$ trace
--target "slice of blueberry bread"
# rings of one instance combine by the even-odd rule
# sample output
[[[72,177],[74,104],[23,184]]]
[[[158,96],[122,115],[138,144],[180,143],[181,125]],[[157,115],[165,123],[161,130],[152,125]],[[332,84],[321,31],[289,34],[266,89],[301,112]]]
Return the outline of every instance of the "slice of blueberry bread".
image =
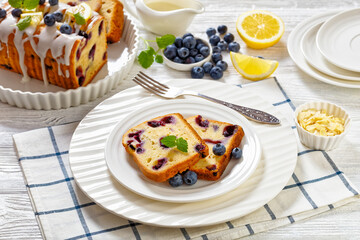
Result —
[[[157,182],[163,182],[177,174],[179,172],[185,171],[198,162],[200,158],[208,155],[209,151],[208,147],[196,132],[183,117],[180,113],[174,113],[158,117],[144,122],[128,130],[123,136],[122,143],[128,153],[132,155],[135,162],[145,176]],[[175,147],[167,147],[160,141],[164,138],[170,136],[175,136],[176,139],[183,138],[187,143],[187,151],[181,151]]]
[[[243,129],[239,125],[235,125],[228,123],[205,119],[201,115],[197,115],[186,119],[189,123],[198,133],[208,146],[209,148],[209,154],[206,158],[201,159],[194,165],[189,169],[197,173],[199,179],[210,180],[218,180],[226,168],[230,160],[231,156],[232,149],[239,146],[244,135]],[[215,145],[220,144],[224,145],[216,149]]]

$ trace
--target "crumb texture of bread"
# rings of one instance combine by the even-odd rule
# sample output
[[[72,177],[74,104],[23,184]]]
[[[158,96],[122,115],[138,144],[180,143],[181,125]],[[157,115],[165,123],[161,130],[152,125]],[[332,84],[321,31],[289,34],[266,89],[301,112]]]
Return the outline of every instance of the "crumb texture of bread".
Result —
[[[135,162],[146,177],[157,182],[163,182],[177,174],[179,172],[185,171],[198,162],[201,157],[207,156],[209,150],[206,144],[199,136],[196,132],[188,123],[180,113],[172,113],[146,121],[128,130],[123,136],[122,143],[126,150],[133,158]],[[165,146],[161,143],[161,139],[170,135],[174,135],[178,138],[182,138],[186,140],[188,144],[188,152],[182,152],[175,147],[169,148]]]
[[[201,159],[194,165],[189,169],[197,173],[199,179],[208,180],[218,180],[226,168],[230,160],[231,156],[232,149],[239,146],[244,135],[244,132],[241,126],[235,125],[229,123],[206,119],[199,115],[193,116],[186,119],[193,128],[197,131],[199,135],[205,142],[209,148],[209,154],[206,158]],[[218,156],[213,153],[213,146],[218,143],[222,143],[226,148],[226,151],[224,155]]]
[[[113,43],[117,42],[121,39],[123,30],[124,20],[123,6],[121,2],[118,0],[102,0],[102,6],[98,13],[103,16],[104,16],[106,23],[107,38],[108,42]]]

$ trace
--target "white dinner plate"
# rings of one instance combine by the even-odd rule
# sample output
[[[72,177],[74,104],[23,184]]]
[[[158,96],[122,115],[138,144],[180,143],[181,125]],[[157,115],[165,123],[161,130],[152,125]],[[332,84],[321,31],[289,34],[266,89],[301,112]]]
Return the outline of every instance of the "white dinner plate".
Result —
[[[101,69],[92,82],[86,86],[68,90],[51,84],[45,86],[42,80],[32,79],[26,83],[21,83],[22,75],[4,69],[0,69],[0,101],[19,107],[29,109],[43,109],[45,110],[67,108],[86,103],[104,95],[117,86],[122,79],[128,74],[136,57],[139,46],[139,35],[137,27],[131,19],[125,13],[124,20],[124,25],[123,34],[120,42],[108,45],[108,63]]]
[[[204,200],[220,196],[236,188],[244,182],[255,170],[259,162],[262,150],[261,149],[259,140],[250,122],[237,112],[219,104],[213,103],[203,99],[189,100],[180,99],[160,102],[156,104],[150,104],[138,109],[119,121],[109,136],[105,148],[105,159],[112,175],[126,188],[142,196],[157,200],[182,203]],[[135,163],[129,153],[127,153],[122,145],[122,139],[123,135],[130,128],[150,119],[175,112],[182,114],[185,118],[199,114],[205,118],[236,124],[242,127],[245,133],[240,146],[243,151],[243,157],[239,160],[232,159],[219,180],[213,181],[198,180],[197,183],[191,186],[184,184],[180,187],[174,188],[169,185],[168,181],[160,183],[151,180],[144,176]]]
[[[360,81],[360,72],[355,72],[349,71],[338,67],[332,64],[325,59],[317,47],[316,43],[316,39],[317,33],[320,28],[323,24],[322,22],[310,28],[305,34],[301,42],[301,49],[303,54],[307,61],[311,66],[324,73],[331,76],[342,79],[347,80]]]
[[[328,61],[341,68],[353,71],[360,72],[360,24],[360,7],[342,12],[328,19],[319,29],[316,39],[317,46],[321,53]]]
[[[294,131],[286,119],[274,106],[248,90],[231,85],[209,80],[177,79],[172,81],[163,81],[174,86],[199,91],[205,94],[238,104],[245,104],[250,107],[255,108],[271,113],[281,120],[281,125],[268,125],[251,122],[259,138],[262,150],[262,155],[258,166],[254,172],[243,184],[231,191],[218,197],[207,200],[188,203],[173,203],[154,200],[139,195],[127,189],[115,179],[109,171],[104,156],[105,143],[116,124],[137,109],[141,109],[148,104],[157,104],[168,100],[157,97],[138,87],[134,87],[121,92],[104,101],[92,110],[79,124],[73,135],[70,146],[69,157],[70,165],[75,181],[87,196],[105,209],[117,215],[134,221],[152,225],[171,227],[197,227],[226,222],[243,216],[263,206],[277,195],[287,183],[293,172],[297,161],[297,145]],[[198,98],[186,95],[185,99],[198,99]]]
[[[297,25],[290,34],[288,38],[287,45],[288,51],[290,56],[296,65],[303,71],[307,74],[316,79],[329,84],[341,87],[354,88],[360,88],[360,81],[354,81],[344,80],[327,75],[319,71],[314,68],[309,64],[307,62],[301,50],[301,41],[305,33],[312,27],[326,20],[330,17],[338,13],[338,11],[329,12],[317,15],[304,20]]]

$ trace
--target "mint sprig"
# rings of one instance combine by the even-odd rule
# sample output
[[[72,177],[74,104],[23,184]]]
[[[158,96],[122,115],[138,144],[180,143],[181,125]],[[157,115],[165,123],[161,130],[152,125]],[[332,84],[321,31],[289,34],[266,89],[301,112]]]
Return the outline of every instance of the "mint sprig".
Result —
[[[182,138],[183,137],[177,138],[177,137],[173,135],[169,135],[161,139],[161,143],[166,146],[170,148],[174,147],[176,146],[178,150],[182,151],[183,152],[188,152],[188,144],[186,140]]]
[[[158,54],[161,50],[166,48],[169,45],[173,44],[175,41],[175,36],[170,34],[167,34],[161,37],[157,37],[155,41],[153,40],[147,40],[143,39],[145,43],[146,47],[146,49],[140,52],[139,56],[138,57],[138,61],[141,66],[146,69],[150,67],[154,62],[155,61],[158,63],[163,63],[163,57],[159,54]],[[156,42],[157,46],[158,46],[158,50],[156,52],[149,44],[149,42]]]
[[[28,10],[36,8],[39,4],[39,0],[8,0],[9,4],[14,8],[17,8],[28,9]]]
[[[22,31],[28,27],[31,23],[31,16],[27,16],[24,18],[19,20],[17,24],[16,25],[20,31]]]

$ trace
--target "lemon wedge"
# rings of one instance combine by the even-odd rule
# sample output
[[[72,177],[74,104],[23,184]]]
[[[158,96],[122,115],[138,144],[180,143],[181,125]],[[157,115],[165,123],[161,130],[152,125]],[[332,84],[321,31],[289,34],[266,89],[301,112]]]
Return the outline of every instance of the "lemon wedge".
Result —
[[[87,3],[83,2],[82,3],[76,6],[71,7],[66,10],[65,15],[65,20],[69,19],[70,18],[78,18],[76,19],[77,23],[79,20],[83,25],[92,15],[92,10],[90,6]]]
[[[43,18],[43,13],[41,12],[29,12],[25,13],[22,13],[20,17],[20,19],[23,19],[29,16],[31,17],[31,20],[30,25],[31,25],[35,26],[40,24],[40,23]]]
[[[238,18],[236,25],[237,31],[245,43],[250,47],[256,49],[261,49],[266,48],[272,46],[278,42],[282,36],[284,32],[285,27],[283,21],[279,17],[272,13],[268,11],[258,10],[254,10],[242,14]]]
[[[230,52],[230,56],[232,63],[235,68],[244,78],[255,81],[264,79],[268,77],[276,70],[278,66],[278,62],[274,60],[268,60],[241,54],[241,53]]]

